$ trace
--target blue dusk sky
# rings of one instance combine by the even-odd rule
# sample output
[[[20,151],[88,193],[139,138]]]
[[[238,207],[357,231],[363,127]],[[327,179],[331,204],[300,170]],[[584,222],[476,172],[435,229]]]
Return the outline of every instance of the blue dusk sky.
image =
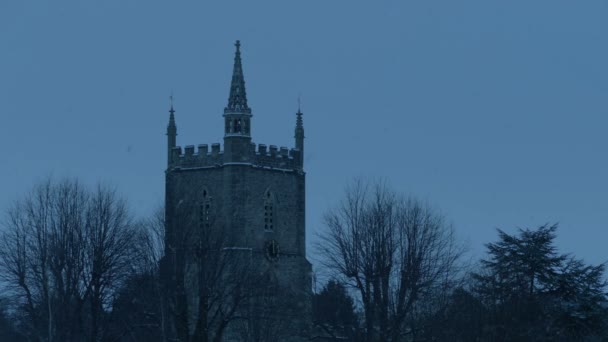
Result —
[[[473,257],[482,257],[485,243],[497,240],[496,227],[513,233],[518,227],[534,227],[548,222],[560,224],[557,241],[559,248],[595,264],[608,260],[608,2],[601,0],[569,1],[494,1],[490,0],[398,1],[244,1],[70,0],[44,1],[4,0],[0,1],[0,207],[1,211],[48,175],[77,177],[90,185],[100,180],[114,185],[128,198],[136,215],[144,217],[163,202],[169,96],[174,91],[179,146],[223,142],[222,112],[228,97],[235,40],[240,39],[249,103],[253,111],[253,142],[292,147],[298,98],[301,93],[306,135],[307,226],[309,243],[322,228],[322,213],[341,199],[345,185],[356,177],[384,178],[398,191],[421,198],[439,208],[454,225],[461,241],[468,241]]]

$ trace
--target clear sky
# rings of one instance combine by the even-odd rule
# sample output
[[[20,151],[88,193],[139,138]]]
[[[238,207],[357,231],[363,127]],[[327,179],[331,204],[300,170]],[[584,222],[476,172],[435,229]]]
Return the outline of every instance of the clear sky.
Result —
[[[306,134],[307,226],[310,241],[321,226],[322,212],[340,199],[346,182],[358,176],[386,178],[397,190],[420,197],[440,208],[479,257],[484,243],[496,240],[496,227],[512,232],[517,227],[532,227],[548,222],[560,222],[558,247],[594,263],[608,260],[608,133],[608,2],[601,0],[569,1],[494,1],[488,0],[402,1],[238,1],[70,0],[44,1],[1,0],[0,9],[0,210],[47,175],[78,177],[90,184],[100,180],[112,183],[127,197],[138,215],[146,215],[163,201],[169,95],[174,92],[179,145],[222,142],[222,111],[227,102],[235,40],[240,38],[249,103],[253,111],[253,141],[292,147],[298,97],[301,93]]]

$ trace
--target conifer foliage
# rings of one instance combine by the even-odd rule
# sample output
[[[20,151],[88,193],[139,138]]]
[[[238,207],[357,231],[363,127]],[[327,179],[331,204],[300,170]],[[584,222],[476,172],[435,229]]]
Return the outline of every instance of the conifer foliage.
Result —
[[[499,229],[499,241],[487,244],[488,258],[481,261],[481,271],[473,274],[474,284],[473,290],[485,306],[488,314],[485,329],[486,339],[506,341],[566,341],[581,340],[602,334],[605,328],[606,311],[603,306],[606,300],[604,273],[605,265],[590,266],[571,256],[558,253],[554,243],[556,235],[557,225],[543,225],[534,230],[520,229],[516,235],[510,235]]]
[[[313,300],[313,317],[315,324],[321,327],[324,332],[335,338],[343,338],[354,339],[358,329],[358,323],[353,299],[347,292],[346,288],[340,283],[334,280],[330,280],[319,293],[314,295]]]

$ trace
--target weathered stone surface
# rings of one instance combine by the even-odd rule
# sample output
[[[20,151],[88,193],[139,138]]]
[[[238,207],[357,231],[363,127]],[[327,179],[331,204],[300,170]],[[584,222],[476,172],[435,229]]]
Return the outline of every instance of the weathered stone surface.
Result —
[[[168,251],[177,243],[171,240],[182,228],[174,216],[180,206],[196,208],[209,198],[216,221],[213,227],[221,227],[225,239],[223,243],[225,248],[249,252],[250,261],[262,273],[270,274],[285,291],[286,303],[295,301],[294,327],[304,332],[310,326],[311,276],[311,265],[306,258],[305,227],[305,176],[301,151],[303,147],[303,130],[300,111],[296,133],[296,149],[262,145],[256,146],[251,140],[250,122],[251,110],[247,105],[239,53],[230,96],[242,96],[231,100],[224,114],[226,118],[224,144],[200,145],[195,149],[194,145],[189,145],[183,150],[175,145],[176,133],[173,108],[168,136],[169,158],[166,173],[166,210]],[[199,300],[197,293],[191,293],[186,295],[191,302]],[[277,249],[269,252],[270,241]],[[294,341],[300,339],[294,330]],[[228,332],[226,336],[236,336],[234,332]],[[189,264],[194,261],[184,260]]]

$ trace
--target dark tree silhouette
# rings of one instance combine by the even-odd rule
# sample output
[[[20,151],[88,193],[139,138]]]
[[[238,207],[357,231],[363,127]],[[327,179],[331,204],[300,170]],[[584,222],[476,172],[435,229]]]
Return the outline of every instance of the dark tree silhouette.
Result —
[[[319,251],[324,257],[324,266],[336,274],[349,286],[355,289],[363,308],[365,341],[402,341],[405,335],[412,332],[413,313],[427,298],[447,289],[458,274],[457,266],[462,250],[455,240],[453,229],[436,210],[414,199],[403,199],[382,183],[369,184],[359,180],[348,188],[344,199],[337,207],[327,212],[324,218],[327,231],[321,238]]]
[[[330,280],[319,293],[314,295],[313,300],[313,311],[314,323],[318,326],[320,326],[322,331],[333,338],[346,338],[349,340],[354,340],[358,331],[358,322],[353,299],[347,292],[346,288],[340,283],[334,280]]]
[[[558,254],[554,243],[557,225],[544,225],[534,230],[520,229],[517,235],[510,235],[499,229],[499,242],[487,244],[489,257],[483,260],[480,272],[472,274],[475,281],[474,291],[487,308],[489,319],[485,328],[485,338],[498,341],[565,341],[582,340],[600,334],[604,331],[607,312],[602,305],[606,302],[604,272],[604,264],[590,266],[570,256]]]
[[[419,335],[420,341],[470,342],[483,341],[483,330],[486,322],[487,312],[486,308],[476,296],[465,288],[459,287],[450,294],[448,302],[442,309],[429,316],[423,318],[420,324],[422,331]]]
[[[167,341],[167,335],[165,330],[166,312],[163,305],[165,304],[159,269],[159,263],[164,254],[165,231],[164,208],[160,207],[155,210],[151,216],[138,221],[135,226],[136,244],[138,248],[134,249],[131,265],[133,272],[116,293],[112,305],[112,309],[108,316],[110,327],[107,337],[107,341]]]
[[[5,297],[0,297],[0,341],[12,341],[10,342],[26,341],[26,337],[18,332],[17,323],[18,325],[18,321],[14,315],[9,314],[9,308],[8,299]]]
[[[20,313],[22,334],[35,341],[70,341],[79,340],[100,341],[107,329],[105,310],[111,303],[111,297],[130,273],[130,263],[133,259],[133,247],[137,245],[133,238],[131,219],[125,201],[111,188],[102,186],[89,190],[77,181],[68,179],[56,182],[49,179],[37,186],[21,200],[15,201],[5,217],[3,234],[0,238],[0,274]]]
[[[165,341],[164,334],[162,330],[162,309],[158,289],[158,282],[157,275],[153,273],[144,273],[131,276],[117,293],[112,306],[112,310],[108,317],[110,329],[106,336],[106,341]]]

